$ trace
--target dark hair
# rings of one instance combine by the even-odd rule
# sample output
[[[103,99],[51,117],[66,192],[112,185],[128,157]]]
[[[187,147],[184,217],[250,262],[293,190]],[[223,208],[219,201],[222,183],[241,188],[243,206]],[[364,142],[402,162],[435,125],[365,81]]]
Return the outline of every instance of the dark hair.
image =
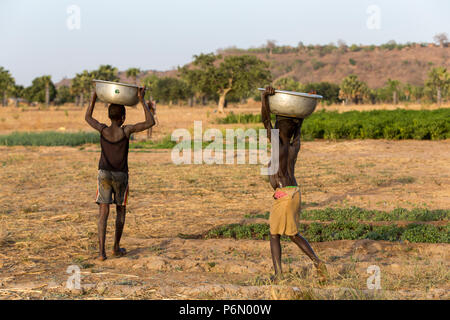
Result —
[[[114,104],[110,104],[108,110],[108,115],[111,120],[122,120],[122,117],[125,116],[126,112],[124,105]]]

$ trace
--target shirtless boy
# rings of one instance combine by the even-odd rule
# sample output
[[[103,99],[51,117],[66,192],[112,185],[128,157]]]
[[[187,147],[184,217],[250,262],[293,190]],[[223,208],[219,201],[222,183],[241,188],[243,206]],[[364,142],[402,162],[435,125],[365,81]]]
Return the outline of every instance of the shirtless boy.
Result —
[[[301,236],[298,230],[298,224],[301,201],[300,190],[294,175],[295,165],[300,147],[300,136],[303,119],[286,117],[276,115],[275,129],[279,129],[279,167],[278,172],[269,177],[270,184],[275,191],[273,196],[274,200],[270,214],[269,222],[270,226],[270,245],[275,274],[274,280],[278,278],[282,275],[281,256],[281,246],[280,239],[281,235],[287,235],[312,261],[321,280],[326,280],[326,268],[325,263],[320,260],[305,238]],[[265,89],[262,95],[262,107],[261,111],[263,124],[267,130],[268,139],[271,140],[271,129],[273,129],[270,116],[269,96],[275,94],[275,90],[270,86]]]
[[[128,160],[129,140],[132,133],[143,131],[152,127],[155,123],[153,116],[148,106],[144,100],[145,88],[139,88],[138,93],[139,99],[143,107],[145,115],[145,121],[132,125],[123,125],[126,115],[126,111],[124,105],[110,104],[108,110],[108,115],[111,121],[110,127],[102,123],[92,117],[93,112],[97,98],[96,92],[93,96],[92,102],[88,107],[86,111],[85,119],[90,126],[100,132],[100,136],[101,154],[99,164],[96,202],[99,206],[98,232],[99,246],[99,255],[98,259],[102,261],[106,259],[105,244],[107,221],[109,214],[110,204],[116,204],[116,210],[115,237],[113,251],[113,255],[118,257],[126,254],[126,250],[119,245],[123,230],[125,221],[127,199],[128,193]]]

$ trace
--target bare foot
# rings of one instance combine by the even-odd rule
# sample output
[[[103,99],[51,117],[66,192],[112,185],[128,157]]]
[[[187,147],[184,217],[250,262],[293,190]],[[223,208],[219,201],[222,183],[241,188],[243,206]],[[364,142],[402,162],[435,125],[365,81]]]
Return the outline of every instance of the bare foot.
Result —
[[[107,258],[106,254],[102,254],[98,256],[97,259],[97,260],[102,261],[106,260]]]
[[[328,273],[325,263],[322,261],[319,262],[319,263],[315,265],[316,269],[316,273],[319,280],[319,283],[324,283],[327,281],[329,276]]]
[[[127,253],[125,248],[119,248],[118,250],[114,249],[113,254],[116,257],[121,257],[123,256],[127,254],[125,253]]]
[[[275,274],[271,276],[270,277],[270,281],[275,284],[276,284],[280,281],[284,279],[283,274],[277,273],[279,274]]]

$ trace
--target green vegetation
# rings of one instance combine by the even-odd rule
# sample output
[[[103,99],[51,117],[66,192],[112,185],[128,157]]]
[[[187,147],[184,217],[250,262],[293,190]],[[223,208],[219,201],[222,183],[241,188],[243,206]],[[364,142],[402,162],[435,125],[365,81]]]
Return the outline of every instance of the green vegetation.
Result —
[[[253,89],[263,85],[271,81],[271,75],[267,63],[254,56],[249,55],[229,56],[215,55],[211,53],[209,54],[202,54],[194,56],[194,60],[191,67],[185,66],[179,69],[180,76],[189,84],[193,91],[202,96],[214,95],[218,100],[218,111],[222,113],[226,102],[227,95],[233,93],[241,98],[247,98]]]
[[[87,132],[65,133],[50,131],[44,132],[16,132],[6,135],[0,135],[0,145],[13,146],[21,145],[24,146],[77,146],[89,143],[99,143],[100,135],[94,132]]]
[[[313,59],[312,58],[311,62],[313,69],[313,70],[317,70],[325,66],[326,64],[321,61],[320,61]]]
[[[410,210],[402,208],[397,208],[389,212],[376,210],[369,210],[356,207],[351,207],[349,208],[331,208],[307,210],[303,210],[300,215],[302,220],[336,221],[423,221],[444,221],[450,219],[450,210],[431,210],[424,208],[417,208]],[[260,218],[269,219],[269,212],[263,214],[251,215],[247,214],[244,218]]]
[[[339,99],[344,100],[347,104],[350,102],[357,104],[362,103],[364,99],[368,98],[369,89],[366,83],[358,79],[357,75],[349,75],[342,80],[340,87],[339,95]]]
[[[281,90],[293,91],[300,92],[315,92],[323,96],[323,102],[329,105],[333,103],[339,103],[339,93],[340,87],[336,84],[328,82],[324,82],[310,83],[302,84],[295,80],[291,77],[285,77],[277,80],[274,84],[274,88]],[[259,92],[258,95],[259,98]]]
[[[418,224],[410,224],[404,227],[395,225],[383,226],[376,226],[360,223],[353,221],[339,221],[328,224],[312,223],[308,225],[301,225],[299,230],[301,234],[311,241],[317,242],[341,240],[353,240],[364,239],[394,241],[405,241],[425,243],[450,243],[450,225],[442,227],[438,226]],[[231,224],[230,225],[222,226],[209,231],[205,236],[207,238],[225,238],[244,239],[267,240],[269,235],[269,224],[251,224],[247,225]],[[288,238],[282,237],[284,241]]]
[[[302,128],[302,134],[305,139],[385,139],[398,140],[405,139],[428,140],[437,140],[450,138],[450,109],[443,108],[435,110],[404,110],[400,109],[394,110],[352,111],[340,113],[323,111],[314,113],[304,121]],[[224,118],[218,119],[218,123],[226,124],[235,123],[261,123],[261,118],[259,114],[254,115],[248,114],[236,114],[230,113]]]
[[[0,66],[0,94],[2,98],[2,105],[5,106],[6,104],[6,100],[8,96],[9,95],[14,92],[15,86],[15,80],[11,75],[9,71]]]
[[[126,70],[126,74],[127,78],[132,78],[135,85],[136,83],[137,85],[137,78],[142,71],[138,68],[132,67],[133,68],[129,68]]]
[[[171,141],[171,136],[169,135],[158,141],[149,141],[151,140],[144,141],[130,142],[130,149],[170,149],[174,147],[177,143],[173,141]]]

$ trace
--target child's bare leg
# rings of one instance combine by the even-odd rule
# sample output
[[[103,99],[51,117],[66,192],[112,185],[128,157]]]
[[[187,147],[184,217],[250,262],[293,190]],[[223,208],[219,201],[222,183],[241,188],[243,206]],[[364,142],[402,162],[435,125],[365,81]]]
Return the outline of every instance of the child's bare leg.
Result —
[[[115,227],[115,234],[114,251],[113,251],[115,256],[121,256],[125,254],[126,254],[126,250],[124,248],[120,248],[120,240],[122,235],[125,222],[126,208],[126,206],[121,206],[117,205],[116,208],[117,213]]]
[[[100,205],[99,203],[99,213],[98,228],[99,250],[99,255],[98,259],[103,261],[103,260],[107,259],[107,257],[105,251],[105,241],[106,235],[107,221],[109,214],[109,204],[105,204],[101,203]]]
[[[299,234],[292,236],[289,237],[313,262],[316,268],[321,281],[326,281],[328,275],[326,267],[324,262],[320,260],[306,239]]]
[[[280,235],[274,235],[270,234],[270,245],[273,263],[275,272],[275,276],[277,276],[281,275],[282,271],[281,262],[281,250]]]
[[[316,265],[320,263],[320,259],[319,259],[310,245],[306,239],[299,234],[297,234],[293,236],[290,236],[290,238],[307,256],[313,261],[314,265]]]

